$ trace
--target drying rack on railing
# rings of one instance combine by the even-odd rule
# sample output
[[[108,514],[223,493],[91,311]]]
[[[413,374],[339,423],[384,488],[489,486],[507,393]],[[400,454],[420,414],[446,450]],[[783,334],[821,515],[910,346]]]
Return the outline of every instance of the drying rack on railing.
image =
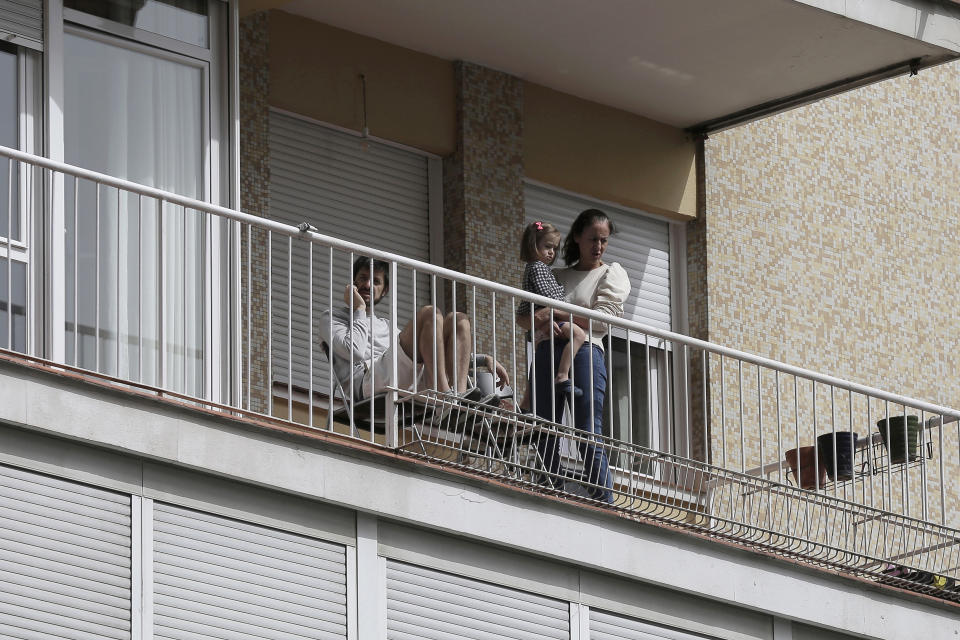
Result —
[[[727,470],[705,463],[599,436],[591,436],[567,426],[490,405],[454,399],[451,395],[425,391],[402,396],[401,403],[417,404],[420,421],[407,420],[400,426],[399,451],[415,457],[466,470],[563,499],[601,506],[637,519],[651,519],[814,564],[838,569],[895,586],[960,602],[960,531],[817,492],[809,491],[749,474]],[[584,443],[602,449],[610,464],[612,502],[591,498],[604,484],[591,478],[577,452]],[[563,463],[559,471],[551,473],[545,468],[542,444],[549,439],[561,439]]]

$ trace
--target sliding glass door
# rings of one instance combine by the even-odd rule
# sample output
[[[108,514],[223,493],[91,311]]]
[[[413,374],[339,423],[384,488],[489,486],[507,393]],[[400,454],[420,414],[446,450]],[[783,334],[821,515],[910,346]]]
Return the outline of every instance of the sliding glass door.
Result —
[[[222,371],[212,363],[211,342],[220,341],[230,327],[221,327],[224,290],[212,291],[211,273],[222,268],[229,226],[211,221],[206,214],[92,182],[67,178],[64,187],[66,239],[66,361],[78,366],[188,394],[209,397],[213,377]],[[207,47],[209,22],[205,2],[203,14],[182,10],[191,20],[158,20],[157,16],[171,18],[169,3],[134,3],[125,10],[97,16],[99,5],[68,2],[65,17],[75,23],[64,26],[64,150],[65,162],[199,200],[219,202],[218,185],[223,163],[219,154],[220,120],[212,93],[219,90],[214,48]],[[187,24],[191,42],[175,43],[167,33],[161,39],[156,33],[176,24]]]

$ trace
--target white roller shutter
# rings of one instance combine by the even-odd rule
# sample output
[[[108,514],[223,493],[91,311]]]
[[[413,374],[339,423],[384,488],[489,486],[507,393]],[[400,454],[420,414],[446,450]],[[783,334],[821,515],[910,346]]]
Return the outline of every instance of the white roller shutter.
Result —
[[[709,640],[708,636],[688,632],[652,624],[629,617],[591,609],[589,616],[590,640]]]
[[[387,639],[392,640],[411,640],[415,639],[442,640],[452,639],[479,640],[500,639],[520,640],[569,639],[569,603],[537,595],[391,560],[387,560]]]
[[[604,262],[618,262],[625,268],[630,278],[632,289],[625,305],[624,318],[671,331],[671,313],[669,231],[669,223],[622,208],[565,193],[536,184],[527,183],[525,187],[525,224],[538,220],[554,224],[565,235],[579,212],[589,208],[599,208],[607,214],[617,227],[618,233],[610,241],[604,257]],[[558,256],[555,266],[563,266],[562,258]]]
[[[314,225],[321,233],[424,261],[429,261],[429,188],[427,156],[368,140],[272,110],[270,117],[270,217],[293,226],[305,221]],[[306,243],[294,241],[292,265],[293,384],[308,388],[309,357],[308,322],[310,308],[309,257]],[[288,246],[286,238],[275,238],[272,248],[273,292],[273,379],[286,381],[288,377]],[[327,365],[318,351],[316,337],[320,313],[329,306],[329,252],[316,246],[313,254],[314,390],[327,391]],[[412,275],[402,269],[395,287],[400,308],[398,326],[402,327],[413,315]],[[342,291],[351,280],[349,254],[335,251],[333,274],[333,305],[342,305]],[[429,303],[428,279],[420,275],[417,288],[417,307]],[[385,298],[379,314],[389,313]]]
[[[131,636],[131,518],[130,497],[123,495],[10,467],[0,465],[0,637],[26,640],[64,638],[75,640],[125,639]]]
[[[330,639],[346,637],[346,561],[344,546],[156,502],[154,510],[154,637],[184,640],[196,638],[232,640],[236,638],[279,639],[297,638]]]
[[[42,0],[0,0],[0,40],[6,40],[10,35],[16,43],[38,48],[42,48],[43,36],[43,25]]]

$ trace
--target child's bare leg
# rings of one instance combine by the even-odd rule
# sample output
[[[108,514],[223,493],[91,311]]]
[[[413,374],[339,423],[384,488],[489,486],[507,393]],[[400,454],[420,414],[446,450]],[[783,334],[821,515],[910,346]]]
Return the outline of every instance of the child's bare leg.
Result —
[[[569,379],[569,373],[571,368],[573,355],[577,353],[586,340],[586,334],[582,328],[575,324],[568,322],[562,328],[562,335],[568,339],[568,343],[562,352],[557,371],[555,381],[558,383]]]
[[[531,386],[528,382],[525,386],[524,394],[519,404],[519,408],[524,411],[530,411],[530,392]]]

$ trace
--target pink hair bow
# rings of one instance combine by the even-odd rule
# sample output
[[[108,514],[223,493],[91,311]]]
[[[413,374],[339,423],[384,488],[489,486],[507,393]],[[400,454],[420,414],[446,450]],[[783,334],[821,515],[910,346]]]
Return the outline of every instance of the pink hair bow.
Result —
[[[537,221],[533,224],[535,224],[537,228],[537,230],[542,231],[543,229],[543,225],[541,221]]]

